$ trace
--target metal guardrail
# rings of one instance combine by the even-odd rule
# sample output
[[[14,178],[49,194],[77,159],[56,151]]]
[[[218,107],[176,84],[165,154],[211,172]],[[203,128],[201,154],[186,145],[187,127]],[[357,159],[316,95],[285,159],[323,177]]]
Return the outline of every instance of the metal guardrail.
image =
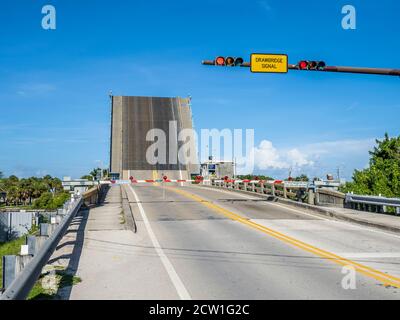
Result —
[[[398,215],[400,214],[400,198],[389,198],[373,196],[367,196],[342,193],[333,189],[324,187],[320,188],[311,183],[303,182],[290,182],[286,181],[279,183],[271,181],[261,181],[241,180],[237,181],[231,180],[227,181],[221,180],[213,180],[212,185],[230,189],[247,191],[264,194],[268,194],[276,197],[291,198],[300,201],[307,199],[308,204],[314,205],[331,206],[346,208],[350,207],[356,210],[360,210],[379,213],[385,212],[384,207],[395,207]]]
[[[377,196],[368,196],[356,195],[349,193],[350,194],[346,194],[346,203],[359,203],[371,205],[382,206],[395,207],[400,208],[400,198],[389,198]]]
[[[0,300],[25,300],[41,274],[43,268],[47,263],[69,226],[72,220],[83,204],[83,198],[81,197],[75,197],[68,207],[66,215],[63,218],[60,223],[49,237],[43,244],[38,251],[28,263],[25,267],[16,277],[0,297]]]

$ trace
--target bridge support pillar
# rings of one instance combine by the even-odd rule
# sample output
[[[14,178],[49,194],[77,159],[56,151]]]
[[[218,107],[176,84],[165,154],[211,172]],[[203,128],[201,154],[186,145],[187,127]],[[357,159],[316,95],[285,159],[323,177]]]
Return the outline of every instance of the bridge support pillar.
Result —
[[[315,204],[315,194],[313,189],[309,189],[308,192],[308,204],[313,205]]]

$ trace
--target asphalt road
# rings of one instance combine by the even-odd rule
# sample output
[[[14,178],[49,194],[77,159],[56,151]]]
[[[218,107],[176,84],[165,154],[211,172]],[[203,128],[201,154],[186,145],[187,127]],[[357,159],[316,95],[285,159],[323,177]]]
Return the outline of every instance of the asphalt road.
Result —
[[[240,194],[201,187],[158,187],[146,185],[142,186],[126,186],[138,228],[138,245],[142,244],[146,254],[150,255],[153,262],[151,274],[146,274],[151,270],[144,268],[136,271],[142,273],[139,290],[147,285],[146,298],[177,299],[388,299],[400,299],[400,290],[390,284],[399,284],[400,272],[400,237],[348,223],[334,221],[278,204],[263,201],[258,198]],[[390,278],[386,282],[386,273]]]

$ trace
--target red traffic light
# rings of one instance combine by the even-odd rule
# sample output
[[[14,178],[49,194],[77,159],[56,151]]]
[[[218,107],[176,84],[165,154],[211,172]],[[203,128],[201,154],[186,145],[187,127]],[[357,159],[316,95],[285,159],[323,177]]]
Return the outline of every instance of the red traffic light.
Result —
[[[218,66],[225,66],[225,58],[221,56],[219,58],[218,56],[215,60],[215,64]]]
[[[300,70],[315,70],[322,71],[325,69],[326,65],[324,61],[310,61],[302,60],[304,61],[300,61],[297,65],[297,68]]]
[[[300,61],[298,64],[298,68],[301,70],[306,70],[308,67],[308,61]]]
[[[232,67],[241,66],[244,64],[244,59],[240,57],[235,58],[230,56],[226,57],[220,56],[214,60],[214,64],[217,66],[228,66]]]

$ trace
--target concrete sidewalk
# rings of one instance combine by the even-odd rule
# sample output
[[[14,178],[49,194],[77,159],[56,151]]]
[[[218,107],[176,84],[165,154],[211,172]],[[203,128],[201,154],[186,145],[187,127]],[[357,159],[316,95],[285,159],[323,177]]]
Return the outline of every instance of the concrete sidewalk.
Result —
[[[212,186],[205,186],[208,188],[214,188],[247,194],[250,195],[268,199],[268,200],[291,206],[293,206],[327,216],[339,220],[346,221],[366,226],[378,228],[389,232],[400,233],[400,217],[394,215],[374,213],[359,211],[343,208],[317,206],[278,197],[274,197],[270,195],[264,195],[248,191],[220,188]]]
[[[68,300],[83,300],[92,299],[96,300],[131,299],[176,299],[177,295],[147,234],[140,220],[138,223],[141,231],[135,233],[128,219],[131,212],[124,212],[123,203],[124,195],[120,186],[114,186],[108,189],[104,202],[99,205],[88,210],[82,210],[77,216],[59,245],[50,262],[52,266],[66,268],[66,272],[80,278],[81,282],[71,287],[60,288],[57,294],[57,299]],[[149,283],[157,286],[159,290],[154,290]],[[137,205],[133,204],[131,210],[136,211]]]

